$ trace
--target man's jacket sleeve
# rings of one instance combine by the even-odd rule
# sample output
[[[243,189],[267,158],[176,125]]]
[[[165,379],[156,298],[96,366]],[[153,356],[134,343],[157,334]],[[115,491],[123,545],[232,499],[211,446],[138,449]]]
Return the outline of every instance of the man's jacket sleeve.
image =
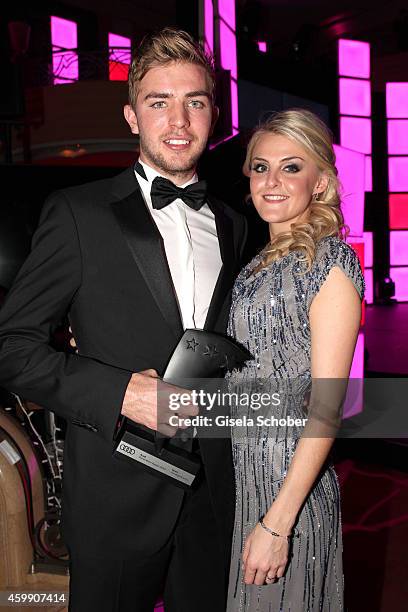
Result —
[[[128,371],[105,364],[91,358],[55,351],[49,346],[50,334],[68,311],[81,284],[82,267],[81,252],[76,224],[68,200],[62,192],[57,192],[48,199],[43,208],[38,229],[34,235],[31,253],[23,265],[0,311],[0,384],[10,391],[53,411],[70,422],[96,432],[108,441],[112,441],[127,385],[131,375]]]

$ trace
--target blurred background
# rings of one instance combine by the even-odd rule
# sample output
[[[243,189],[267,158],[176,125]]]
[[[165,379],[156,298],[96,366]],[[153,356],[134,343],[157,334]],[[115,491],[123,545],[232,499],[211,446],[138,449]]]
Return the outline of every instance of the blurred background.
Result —
[[[110,176],[133,164],[138,156],[138,144],[123,118],[123,106],[127,101],[127,75],[132,53],[146,33],[169,25],[187,30],[214,55],[220,120],[199,168],[214,193],[247,216],[251,229],[247,258],[266,242],[267,230],[245,202],[249,184],[241,171],[247,141],[252,129],[272,111],[293,107],[307,108],[318,114],[332,129],[336,145],[337,165],[343,186],[343,210],[350,229],[349,243],[356,249],[364,270],[367,288],[364,313],[352,371],[353,378],[408,379],[408,10],[405,0],[387,0],[377,5],[369,0],[328,2],[324,0],[171,0],[79,0],[23,2],[16,0],[3,4],[0,21],[0,182],[2,189],[0,212],[0,301],[5,295],[30,248],[30,242],[44,200],[53,190]],[[59,534],[59,522],[64,424],[38,407],[3,390],[0,394],[0,540],[4,553],[0,559],[0,590],[44,586],[66,590],[67,555]],[[347,611],[402,612],[408,599],[406,546],[408,542],[408,491],[406,429],[375,439],[342,439],[336,444],[336,462],[342,486]],[[353,419],[365,412],[364,387],[347,407],[345,418]],[[52,341],[58,350],[69,350],[67,324],[63,320]]]

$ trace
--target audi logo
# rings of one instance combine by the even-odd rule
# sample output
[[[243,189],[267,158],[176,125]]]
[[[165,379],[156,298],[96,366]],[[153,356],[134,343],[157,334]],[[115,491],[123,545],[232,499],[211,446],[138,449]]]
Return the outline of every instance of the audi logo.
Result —
[[[135,449],[127,445],[128,444],[121,443],[119,448],[124,452],[130,455],[136,454],[135,453]]]

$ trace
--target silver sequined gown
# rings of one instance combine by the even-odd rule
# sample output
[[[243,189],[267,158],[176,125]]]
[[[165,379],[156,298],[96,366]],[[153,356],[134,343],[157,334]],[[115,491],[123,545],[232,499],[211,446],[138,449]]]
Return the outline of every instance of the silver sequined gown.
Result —
[[[338,612],[343,610],[343,579],[339,487],[333,467],[329,463],[322,471],[298,516],[288,564],[285,576],[274,583],[260,587],[244,585],[241,569],[241,556],[246,536],[252,531],[261,516],[266,513],[278,493],[288,469],[300,434],[294,427],[290,430],[279,427],[256,426],[232,427],[232,442],[236,484],[236,513],[233,539],[227,612]],[[361,298],[364,291],[364,283],[359,263],[354,251],[337,237],[324,238],[319,244],[311,271],[305,273],[295,251],[252,275],[252,271],[262,259],[262,254],[257,255],[240,273],[234,285],[228,333],[249,350],[254,357],[240,373],[234,371],[229,377],[228,383],[231,390],[258,392],[273,392],[278,382],[283,404],[275,411],[304,418],[304,393],[310,383],[310,358],[311,342],[308,312],[311,302],[320,289],[332,267],[337,265],[351,279]],[[239,416],[246,411],[253,414],[252,408],[233,407],[232,413]]]

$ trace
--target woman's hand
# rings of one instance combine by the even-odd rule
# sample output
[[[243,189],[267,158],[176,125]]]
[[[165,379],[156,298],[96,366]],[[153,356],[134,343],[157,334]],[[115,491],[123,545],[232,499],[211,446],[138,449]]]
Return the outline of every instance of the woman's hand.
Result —
[[[283,576],[288,560],[289,545],[286,537],[279,537],[273,536],[264,530],[258,523],[246,540],[242,558],[245,584],[265,585],[265,583],[270,583]]]

